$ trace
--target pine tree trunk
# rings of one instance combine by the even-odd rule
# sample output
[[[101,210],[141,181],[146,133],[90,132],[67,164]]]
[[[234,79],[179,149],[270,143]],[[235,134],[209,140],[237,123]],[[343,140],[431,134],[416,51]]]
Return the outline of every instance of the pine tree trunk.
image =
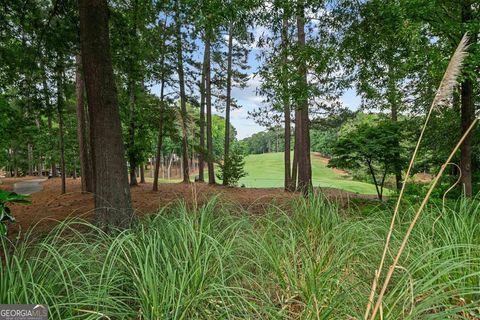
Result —
[[[161,153],[162,145],[163,141],[164,113],[165,112],[164,105],[164,100],[165,78],[165,73],[166,72],[162,71],[161,76],[160,102],[159,128],[158,129],[157,144],[155,162],[153,187],[152,190],[154,191],[158,191],[158,184],[160,169],[160,164],[162,160]],[[163,50],[161,54],[161,64],[163,67],[165,60],[165,53]],[[161,45],[162,51],[165,45],[165,38],[162,34],[162,40]],[[163,27],[165,31],[167,24],[167,20],[165,17]]]
[[[290,103],[288,93],[288,83],[285,78],[282,81],[282,87],[284,115],[284,187],[286,191],[293,191],[295,187],[292,182],[291,170],[291,126]],[[288,18],[287,14],[284,9],[282,20],[282,29],[281,33],[282,39],[282,58],[284,71],[286,69],[288,62]],[[282,77],[286,77],[287,72],[283,72],[282,73]]]
[[[61,177],[61,190],[62,194],[66,194],[66,175],[65,156],[64,133],[63,105],[64,104],[63,97],[63,68],[61,65],[62,62],[59,62],[57,73],[57,108],[59,124],[59,141],[60,155]]]
[[[392,122],[397,123],[398,121],[398,112],[397,89],[396,84],[394,80],[394,72],[389,65],[388,74],[388,98],[391,109],[391,118]],[[397,190],[401,190],[402,186],[402,170],[400,154],[399,152],[395,152],[394,157],[394,166],[396,186]],[[400,141],[398,139],[398,134],[394,140],[394,146],[398,150],[400,145]]]
[[[52,121],[52,116],[53,112],[51,103],[50,102],[50,97],[48,85],[47,80],[47,73],[46,68],[44,64],[43,59],[40,59],[40,61],[42,72],[42,88],[45,106],[45,107],[47,111],[47,120],[48,130],[50,135],[53,136]],[[54,163],[53,158],[50,164],[52,174],[52,178],[57,176],[55,161]]]
[[[37,174],[38,176],[42,176],[43,175],[41,169],[42,162],[42,158],[40,154],[39,154],[37,159],[36,168]],[[35,120],[35,124],[37,129],[40,130],[41,125],[40,124],[40,117],[38,114]],[[32,157],[36,156],[33,153],[32,152]]]
[[[206,49],[205,50],[207,65],[205,73],[205,82],[206,90],[205,94],[207,111],[207,152],[208,174],[208,184],[215,184],[215,175],[213,163],[213,148],[212,125],[212,89],[211,74],[210,41],[210,37],[207,36],[205,42]]]
[[[233,24],[230,22],[229,29],[228,49],[227,56],[227,77],[226,98],[225,121],[225,131],[224,154],[224,165],[226,164],[225,161],[228,161],[229,156],[230,144],[230,117],[231,101],[232,79],[232,65],[233,43]],[[229,181],[228,170],[224,170],[223,175],[223,185],[229,185]]]
[[[145,166],[142,162],[142,164],[140,164],[140,182],[141,184],[145,184],[146,183],[145,178]]]
[[[181,26],[180,15],[179,0],[175,0],[175,15],[176,37],[177,63],[177,69],[179,80],[180,94],[181,116],[182,138],[182,159],[183,183],[190,183],[189,173],[188,156],[188,144],[187,129],[187,125],[186,121],[188,116],[186,106],[185,82],[184,73],[183,59]]]
[[[206,151],[205,144],[205,88],[206,83],[205,79],[206,75],[207,55],[207,46],[205,45],[203,61],[201,78],[200,87],[200,95],[201,93],[200,102],[200,150],[198,158],[199,164],[198,162],[199,172],[199,182],[205,182],[204,175],[204,165],[205,149]]]
[[[284,132],[285,137],[284,144],[284,187],[286,191],[294,191],[294,187],[292,182],[291,169],[292,171],[291,164],[291,129],[290,108],[287,103],[284,107],[284,112],[285,120],[284,127],[285,125]]]
[[[155,163],[154,178],[152,191],[158,191],[158,186],[159,174],[161,158],[161,152],[163,139],[164,115],[164,90],[165,80],[162,74],[161,86],[160,97],[160,116],[158,133],[157,142],[157,147],[156,152]]]
[[[56,164],[54,160],[52,158],[52,161],[50,162],[52,177],[57,177],[58,175],[56,168]],[[52,117],[50,113],[49,112],[48,119],[48,123],[49,133],[53,138],[53,132]]]
[[[14,177],[18,177],[19,173],[17,161],[17,151],[15,147],[13,150],[13,173]]]
[[[303,92],[299,100],[298,106],[298,119],[296,119],[296,125],[298,125],[299,141],[295,141],[298,146],[298,187],[306,197],[307,196],[312,186],[311,171],[310,148],[309,127],[308,100],[306,92],[308,83],[307,78],[307,70],[305,60],[300,60],[298,64],[299,87]],[[298,46],[299,50],[305,50],[305,16],[303,3],[300,3],[298,9],[297,20],[298,42]]]
[[[28,171],[28,175],[31,176],[33,175],[33,147],[31,143],[30,142],[27,146]]]
[[[78,0],[80,20],[80,34],[83,71],[84,71],[89,113],[93,170],[94,176],[95,205],[96,223],[107,232],[113,227],[124,228],[130,225],[134,217],[132,208],[130,191],[128,185],[127,168],[124,158],[124,151],[118,102],[111,57],[108,23],[108,6],[106,0]]]
[[[469,134],[461,146],[461,157],[460,161],[461,175],[462,173],[461,179],[466,197],[472,197],[473,193],[472,186],[472,171],[471,167],[472,149],[472,134]],[[465,79],[461,86],[461,98],[462,102],[461,115],[461,133],[462,135],[468,128],[474,119],[473,89],[473,82],[469,79]]]
[[[170,156],[170,157],[167,170],[167,179],[170,180],[171,178],[171,169],[174,156],[173,151]]]
[[[473,81],[467,75],[461,85],[461,135],[463,135],[469,127],[474,119],[475,115],[475,108],[473,98]],[[461,176],[461,180],[466,197],[472,197],[473,193],[472,182],[472,144],[473,136],[471,132],[466,138],[461,146],[461,157],[460,162]],[[462,7],[462,23],[465,24],[469,23],[473,18],[472,6],[470,0],[464,0]],[[470,44],[478,42],[476,37],[473,33],[469,40]]]
[[[128,157],[130,166],[129,170],[130,174],[130,186],[137,186],[138,184],[136,172],[137,166],[136,160],[137,156],[135,153],[135,119],[136,97],[135,86],[132,80],[129,84],[130,108],[129,135]]]
[[[296,192],[298,185],[298,169],[299,149],[299,145],[296,141],[300,141],[300,135],[299,130],[300,126],[299,117],[299,112],[296,107],[295,113],[295,117],[294,138],[294,151],[292,167],[291,182],[292,190]]]
[[[207,154],[208,170],[209,184],[216,184],[215,180],[213,152],[212,124],[212,110],[211,87],[211,68],[210,45],[211,45],[209,36],[207,36],[205,42],[206,50],[205,48],[206,60],[206,102],[207,124],[206,128],[207,142]]]
[[[166,168],[166,158],[163,154],[161,157],[162,160],[160,165],[161,165],[160,167],[160,171],[162,175],[162,179],[165,179],[166,170],[165,166]]]
[[[397,150],[394,155],[394,164],[395,178],[396,186],[397,190],[401,190],[402,186],[402,175],[401,156],[400,154]],[[392,110],[391,118],[393,122],[397,122],[398,120],[396,105],[395,107],[392,106]],[[394,147],[398,150],[400,146],[400,142],[398,139],[398,135],[397,135],[395,140],[394,141]]]
[[[80,170],[82,192],[93,192],[92,182],[91,159],[89,156],[89,142],[87,129],[88,125],[86,114],[84,94],[85,90],[85,85],[83,75],[81,69],[81,56],[77,54],[76,59],[77,68],[76,71],[76,104],[77,126],[77,138],[79,146]]]

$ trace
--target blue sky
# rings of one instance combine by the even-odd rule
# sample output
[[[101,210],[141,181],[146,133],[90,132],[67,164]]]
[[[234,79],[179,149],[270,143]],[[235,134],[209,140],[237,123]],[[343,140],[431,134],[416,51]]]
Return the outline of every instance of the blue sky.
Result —
[[[265,128],[255,123],[255,121],[248,116],[248,112],[262,105],[262,97],[256,95],[256,89],[261,83],[261,79],[258,77],[253,77],[258,68],[259,63],[256,58],[256,54],[262,49],[254,48],[250,54],[249,59],[250,70],[247,71],[252,75],[247,86],[243,89],[235,88],[231,91],[233,96],[242,107],[241,109],[233,110],[231,114],[231,122],[237,131],[237,136],[238,140],[248,137],[257,132],[265,130]],[[360,98],[356,93],[356,91],[353,87],[352,89],[346,90],[341,97],[341,99],[345,106],[352,110],[356,110],[361,102]],[[221,113],[215,112],[216,113],[221,115]]]
[[[238,100],[238,102],[242,107],[241,109],[233,110],[231,114],[231,121],[237,132],[237,138],[242,139],[248,137],[257,132],[265,130],[265,128],[260,126],[252,119],[248,117],[248,112],[262,105],[262,96],[255,96],[256,87],[260,85],[260,79],[255,78],[249,81],[249,85],[243,89],[233,88],[232,93],[233,97]],[[354,89],[349,89],[340,97],[345,106],[352,110],[356,110],[360,104],[360,98]],[[216,113],[221,115],[221,113],[215,112]]]

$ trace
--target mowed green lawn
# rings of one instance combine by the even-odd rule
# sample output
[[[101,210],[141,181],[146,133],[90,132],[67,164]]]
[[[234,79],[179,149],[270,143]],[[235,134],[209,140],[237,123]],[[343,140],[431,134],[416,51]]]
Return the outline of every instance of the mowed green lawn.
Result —
[[[283,153],[266,153],[268,154],[248,155],[245,159],[245,169],[248,175],[240,180],[239,185],[245,185],[245,187],[255,187],[259,188],[278,187],[283,187],[284,183],[284,170]],[[351,180],[347,177],[335,172],[318,158],[312,155],[312,167],[313,183],[314,187],[325,187],[342,189],[348,191],[363,194],[376,194],[375,186],[372,184]],[[388,189],[383,192],[388,195]]]

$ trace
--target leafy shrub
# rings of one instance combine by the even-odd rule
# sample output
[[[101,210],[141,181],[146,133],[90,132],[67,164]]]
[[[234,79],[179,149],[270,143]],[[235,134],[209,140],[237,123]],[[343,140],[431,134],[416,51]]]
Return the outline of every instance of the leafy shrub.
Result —
[[[432,192],[431,197],[432,200],[438,200],[443,199],[444,195],[448,199],[457,199],[463,194],[462,185],[457,183],[456,187],[451,190],[449,190],[455,183],[458,177],[446,176],[443,179]],[[412,200],[416,201],[421,200],[425,196],[428,191],[430,184],[428,183],[409,181],[405,188],[405,195]]]
[[[28,196],[16,194],[15,192],[12,192],[0,190],[0,237],[7,235],[7,223],[15,223],[15,219],[11,212],[10,208],[8,206],[9,203],[18,203],[29,204]]]

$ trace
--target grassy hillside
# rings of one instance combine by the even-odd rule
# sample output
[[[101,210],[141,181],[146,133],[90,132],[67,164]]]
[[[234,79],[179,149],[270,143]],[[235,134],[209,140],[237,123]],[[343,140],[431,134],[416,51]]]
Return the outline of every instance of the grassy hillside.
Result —
[[[261,188],[272,187],[282,187],[284,183],[283,153],[268,153],[266,154],[250,155],[245,158],[246,164],[245,168],[248,174],[248,176],[240,180],[240,185],[243,184],[247,187],[257,187]],[[318,157],[312,156],[312,163],[313,185],[316,187],[326,187],[337,188],[352,192],[363,194],[376,194],[374,185],[362,182],[349,180],[349,178],[327,167],[325,163]],[[384,193],[387,194],[388,190]]]

